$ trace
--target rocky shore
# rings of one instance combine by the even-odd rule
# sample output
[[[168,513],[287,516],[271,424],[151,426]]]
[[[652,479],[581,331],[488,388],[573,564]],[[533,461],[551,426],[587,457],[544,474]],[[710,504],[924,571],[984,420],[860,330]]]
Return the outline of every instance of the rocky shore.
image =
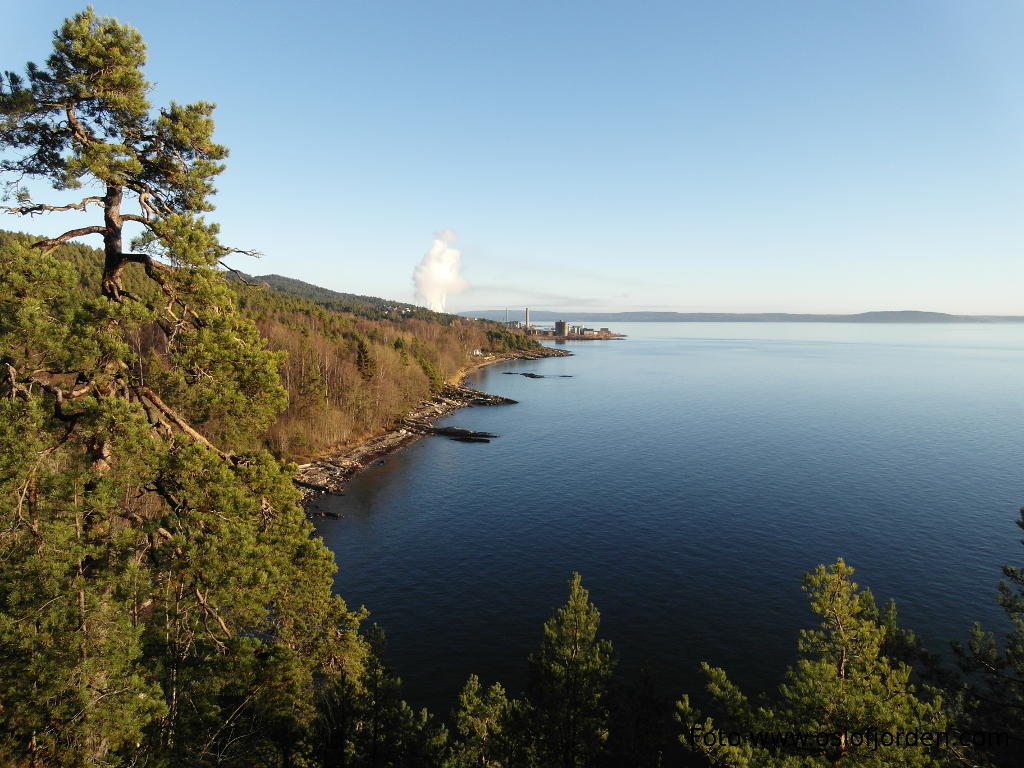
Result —
[[[305,505],[321,494],[338,492],[348,480],[373,463],[426,435],[438,435],[465,442],[487,442],[496,435],[450,427],[436,428],[433,422],[459,409],[470,406],[491,406],[513,404],[517,401],[476,390],[461,384],[467,374],[480,367],[512,359],[532,360],[547,357],[572,355],[568,351],[545,347],[541,350],[483,357],[478,363],[460,372],[453,383],[448,383],[442,393],[425,401],[390,429],[358,444],[299,466],[293,481],[302,492]],[[314,513],[323,516],[324,512]]]

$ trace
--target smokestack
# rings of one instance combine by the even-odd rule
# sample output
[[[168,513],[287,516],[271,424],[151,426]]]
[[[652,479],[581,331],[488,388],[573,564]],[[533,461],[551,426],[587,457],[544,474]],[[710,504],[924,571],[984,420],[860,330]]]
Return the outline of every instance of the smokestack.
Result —
[[[530,325],[529,314],[529,307],[525,308],[525,321],[524,325],[526,329],[529,329]]]

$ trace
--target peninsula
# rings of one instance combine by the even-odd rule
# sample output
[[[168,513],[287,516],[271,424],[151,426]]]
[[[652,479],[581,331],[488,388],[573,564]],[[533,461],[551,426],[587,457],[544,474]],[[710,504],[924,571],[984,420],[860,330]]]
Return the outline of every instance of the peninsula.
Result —
[[[661,311],[606,312],[575,312],[530,310],[531,319],[542,321],[553,321],[569,316],[580,322],[606,321],[611,322],[763,322],[834,323],[989,323],[1024,322],[1024,316],[1010,315],[958,315],[936,312],[908,310],[892,311],[872,311],[854,314],[749,313],[692,313]],[[466,317],[490,320],[501,320],[506,315],[506,310],[476,310],[459,313]]]

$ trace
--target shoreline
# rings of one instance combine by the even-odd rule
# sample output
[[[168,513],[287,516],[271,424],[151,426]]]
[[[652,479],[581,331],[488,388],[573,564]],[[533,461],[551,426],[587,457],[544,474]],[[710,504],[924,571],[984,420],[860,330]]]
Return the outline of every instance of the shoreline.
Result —
[[[311,514],[310,504],[321,496],[340,492],[346,483],[372,464],[423,437],[432,434],[433,424],[436,420],[468,406],[492,406],[514,404],[518,401],[482,392],[464,385],[465,377],[481,368],[510,360],[536,360],[551,357],[572,356],[570,351],[543,346],[540,351],[530,351],[493,355],[477,363],[465,366],[450,378],[441,393],[421,402],[405,417],[395,421],[394,425],[351,446],[326,453],[305,464],[299,465],[292,481],[302,492],[302,503],[310,517],[328,517],[327,513]]]

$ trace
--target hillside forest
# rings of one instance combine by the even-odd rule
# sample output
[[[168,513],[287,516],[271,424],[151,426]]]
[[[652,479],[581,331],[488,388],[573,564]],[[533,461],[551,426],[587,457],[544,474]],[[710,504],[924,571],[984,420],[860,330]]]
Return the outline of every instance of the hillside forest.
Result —
[[[255,277],[226,271],[222,274],[241,315],[253,324],[273,354],[288,403],[256,440],[282,459],[298,462],[359,441],[386,428],[421,401],[440,391],[444,384],[472,362],[472,351],[498,355],[537,348],[537,342],[495,323],[439,314],[419,307],[335,292],[279,276]],[[76,292],[84,296],[98,292],[102,271],[103,252],[82,243],[70,242],[55,247],[53,256],[74,271]],[[154,364],[168,352],[154,326],[140,329],[133,343],[138,365]],[[122,276],[129,294],[152,301],[156,296],[140,265],[128,265]],[[0,230],[0,251],[8,255],[42,240],[38,236]],[[219,427],[200,420],[200,431]]]

